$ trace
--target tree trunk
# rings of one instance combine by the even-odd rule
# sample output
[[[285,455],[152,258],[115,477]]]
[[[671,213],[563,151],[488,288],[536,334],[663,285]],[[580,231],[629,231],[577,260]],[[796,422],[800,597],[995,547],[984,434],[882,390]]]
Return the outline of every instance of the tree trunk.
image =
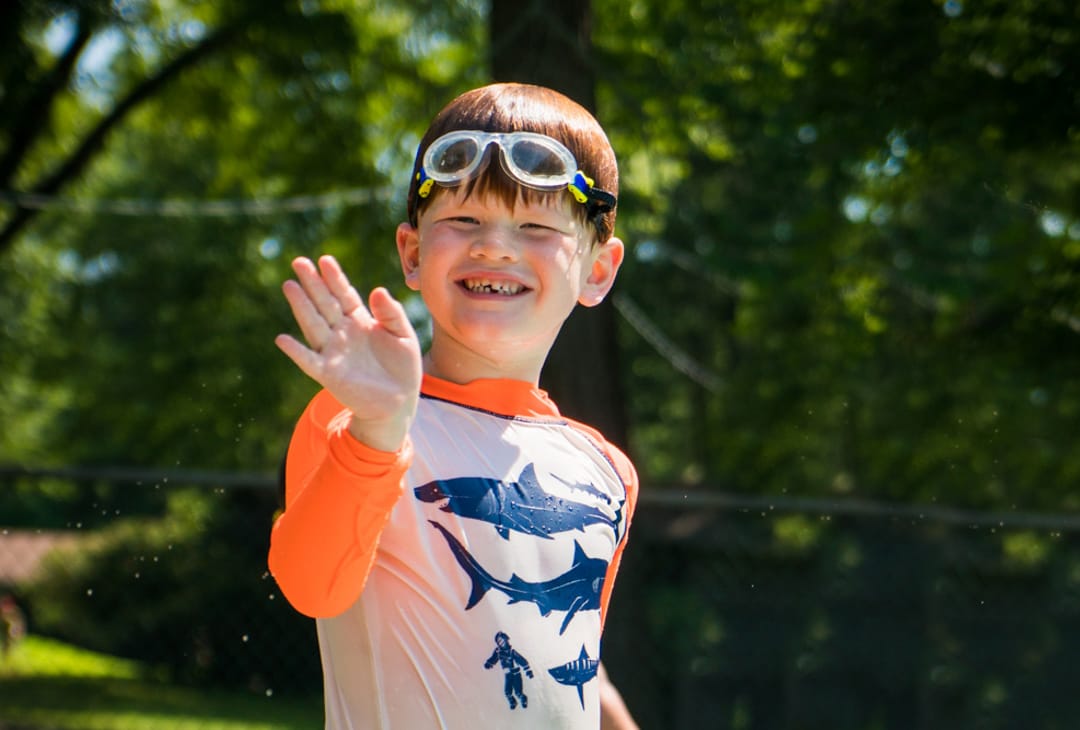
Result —
[[[595,110],[595,78],[591,58],[591,4],[586,0],[493,0],[490,21],[492,77],[497,81],[518,81],[546,86],[562,92],[591,111]],[[541,386],[549,392],[565,415],[596,427],[612,442],[625,449],[627,445],[627,423],[620,374],[614,309],[609,299],[592,309],[577,308],[566,323],[550,355],[542,375]]]

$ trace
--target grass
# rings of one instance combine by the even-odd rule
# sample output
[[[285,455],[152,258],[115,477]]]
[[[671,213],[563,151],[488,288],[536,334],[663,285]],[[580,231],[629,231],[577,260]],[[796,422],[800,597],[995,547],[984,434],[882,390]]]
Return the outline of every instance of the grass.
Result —
[[[322,708],[318,698],[304,699],[241,692],[209,691],[173,686],[149,678],[137,662],[101,655],[45,638],[28,635],[0,667],[0,730],[309,730],[323,726]]]

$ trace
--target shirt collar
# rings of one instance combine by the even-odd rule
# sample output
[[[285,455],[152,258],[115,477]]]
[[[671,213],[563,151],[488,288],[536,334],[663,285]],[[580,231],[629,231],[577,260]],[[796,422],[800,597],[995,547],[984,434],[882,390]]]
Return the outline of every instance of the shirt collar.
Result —
[[[462,385],[425,374],[420,391],[427,396],[510,417],[548,417],[561,418],[558,408],[545,391],[529,382],[510,379],[478,379]]]

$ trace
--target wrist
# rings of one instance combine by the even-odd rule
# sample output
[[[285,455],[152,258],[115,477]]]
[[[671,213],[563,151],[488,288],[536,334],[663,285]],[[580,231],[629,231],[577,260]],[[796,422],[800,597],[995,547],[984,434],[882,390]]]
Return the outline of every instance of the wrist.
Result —
[[[371,449],[389,453],[400,451],[404,444],[408,431],[408,423],[374,423],[357,419],[353,414],[347,429],[350,436]]]

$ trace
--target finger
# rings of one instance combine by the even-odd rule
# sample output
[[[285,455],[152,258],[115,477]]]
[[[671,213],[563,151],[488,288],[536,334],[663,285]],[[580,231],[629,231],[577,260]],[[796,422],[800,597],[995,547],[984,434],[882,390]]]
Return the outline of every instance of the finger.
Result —
[[[325,319],[315,306],[304,287],[295,281],[289,280],[282,284],[283,293],[289,304],[295,320],[308,344],[316,350],[320,350],[329,338],[331,334],[331,330]]]
[[[395,336],[400,337],[415,336],[415,332],[402,305],[383,287],[378,287],[371,292],[369,299],[369,305],[372,315],[384,329]]]
[[[319,314],[331,328],[339,322],[343,315],[341,305],[337,298],[331,293],[319,269],[309,259],[301,257],[293,261],[293,269],[297,276],[297,279]]]
[[[367,311],[364,305],[363,300],[351,283],[338,262],[331,256],[322,256],[319,261],[319,266],[323,279],[331,293],[338,301],[344,316],[350,316],[359,311],[366,315]]]
[[[276,346],[306,374],[315,380],[319,380],[318,375],[321,369],[321,358],[317,353],[306,347],[292,336],[285,334],[280,334],[274,340]]]

